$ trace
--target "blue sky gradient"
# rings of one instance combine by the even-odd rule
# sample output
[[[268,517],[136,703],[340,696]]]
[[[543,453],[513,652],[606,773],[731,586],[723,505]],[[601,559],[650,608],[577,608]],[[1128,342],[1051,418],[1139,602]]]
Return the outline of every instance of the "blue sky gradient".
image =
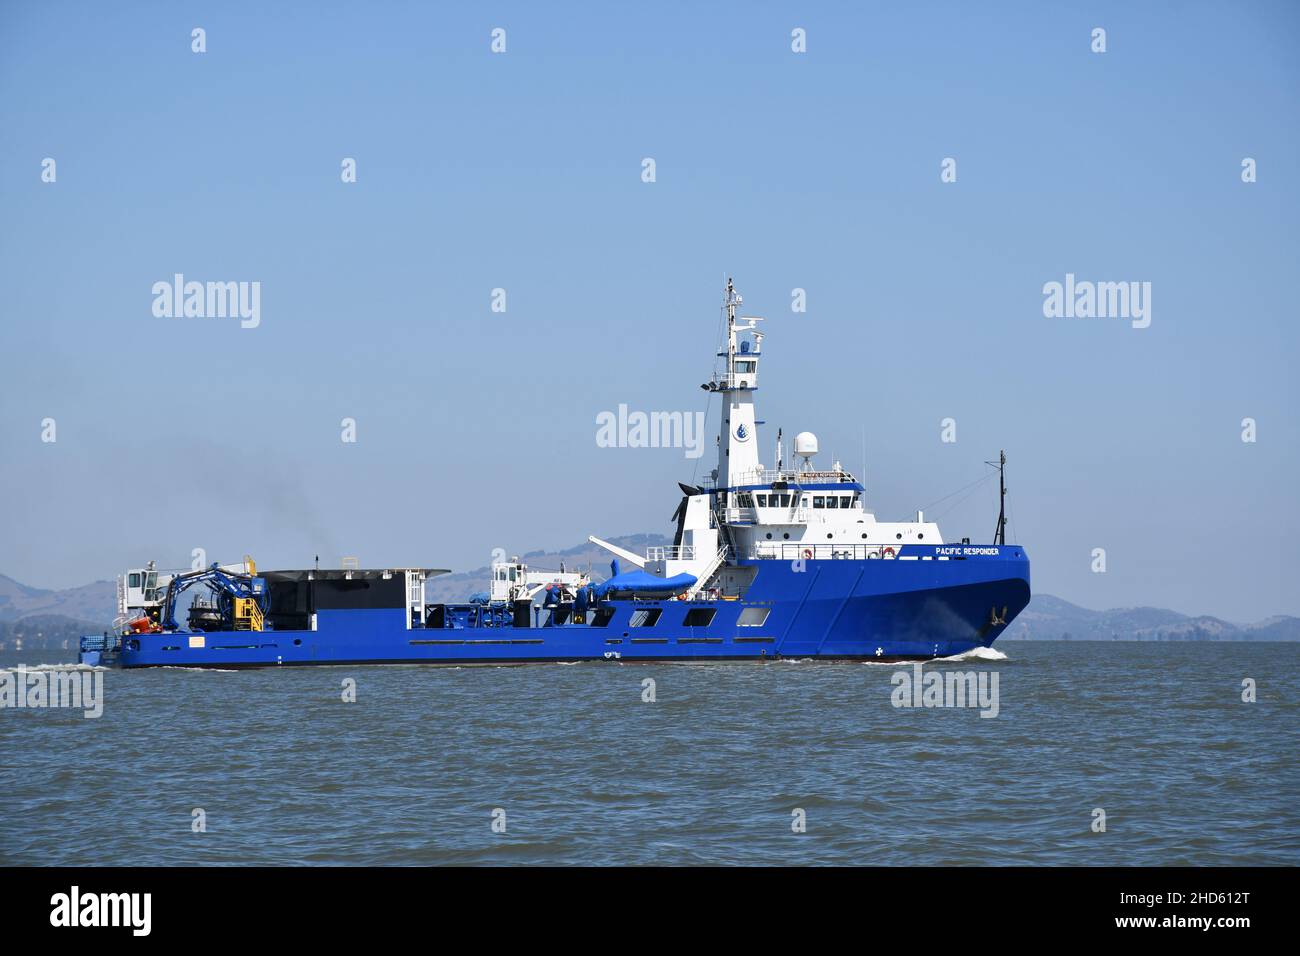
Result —
[[[1090,607],[1155,604],[1242,621],[1299,610],[1296,264],[1300,261],[1300,7],[1293,3],[711,4],[443,4],[9,3],[0,4],[0,303],[1,572],[38,587],[74,586],[150,559],[185,567],[195,546],[226,562],[250,552],[269,568],[356,555],[367,565],[482,566],[496,547],[513,553],[637,531],[663,531],[695,464],[679,450],[597,448],[595,416],[606,409],[704,410],[724,274],[767,321],[760,446],[768,463],[776,428],[817,431],[824,451],[858,471],[866,438],[868,502],[882,518],[899,519],[981,476],[1000,446],[1008,449],[1011,535],[1030,550],[1035,588]],[[1081,279],[1152,282],[1152,323],[1044,318],[1042,286],[1071,272]],[[189,279],[262,283],[262,323],[154,317],[151,286],[179,271]],[[997,511],[990,483],[931,509],[948,539],[990,540]],[[507,30],[507,53],[489,52],[491,28]],[[357,419],[358,442],[340,442],[341,418]],[[808,53],[790,52],[792,28],[807,29]],[[342,158],[357,159],[358,183],[340,182]],[[492,288],[507,289],[507,313],[489,311]],[[1258,161],[1258,183],[1241,182],[1242,157]],[[957,183],[939,182],[944,157],[957,159]],[[1107,29],[1107,53],[1090,52],[1090,31]],[[1241,442],[1242,418],[1258,420],[1258,442]],[[943,418],[957,419],[957,443],[939,441]],[[206,29],[208,53],[191,53],[193,27]],[[42,158],[57,159],[57,183],[41,182]],[[793,288],[807,289],[808,312],[791,313]],[[57,420],[57,443],[40,441],[45,417]],[[657,182],[641,182],[642,158],[656,160]],[[1096,547],[1107,549],[1107,573],[1091,572]]]

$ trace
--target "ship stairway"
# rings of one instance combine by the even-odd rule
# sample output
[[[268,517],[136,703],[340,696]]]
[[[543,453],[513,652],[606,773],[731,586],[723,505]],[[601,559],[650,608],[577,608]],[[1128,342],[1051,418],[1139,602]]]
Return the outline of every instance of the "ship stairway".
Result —
[[[730,552],[730,547],[724,544],[713,557],[701,570],[697,577],[696,583],[688,592],[688,597],[694,597],[712,578],[725,561]]]
[[[263,613],[256,600],[252,598],[235,598],[234,605],[234,630],[239,631],[262,631],[264,623]]]

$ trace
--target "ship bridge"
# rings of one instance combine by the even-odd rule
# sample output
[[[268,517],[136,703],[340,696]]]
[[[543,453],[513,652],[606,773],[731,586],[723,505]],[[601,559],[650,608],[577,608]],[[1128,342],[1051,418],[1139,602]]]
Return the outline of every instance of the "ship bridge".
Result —
[[[672,547],[651,549],[642,560],[595,538],[591,539],[659,580],[694,579],[685,597],[704,592],[743,595],[753,579],[755,560],[855,555],[863,559],[893,556],[902,545],[942,545],[939,527],[918,511],[913,521],[880,521],[865,506],[865,485],[836,460],[827,467],[813,461],[819,453],[818,439],[811,431],[796,434],[792,450],[797,466],[788,465],[779,429],[771,467],[761,460],[754,398],[763,354],[762,317],[739,315],[743,300],[729,278],[723,302],[725,337],[716,353],[719,362],[702,388],[720,398],[717,440],[717,465],[701,483],[681,486],[685,496],[673,517],[677,527]]]

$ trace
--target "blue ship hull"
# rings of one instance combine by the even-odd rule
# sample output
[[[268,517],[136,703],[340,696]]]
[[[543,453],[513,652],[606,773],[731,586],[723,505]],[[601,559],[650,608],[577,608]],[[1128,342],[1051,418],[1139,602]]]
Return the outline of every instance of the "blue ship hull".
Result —
[[[404,608],[321,610],[314,630],[175,631],[124,636],[119,645],[83,649],[83,661],[133,667],[170,666],[216,668],[377,663],[496,664],[601,660],[666,661],[810,659],[841,660],[912,660],[951,656],[992,644],[1030,600],[1029,560],[1021,546],[903,546],[895,559],[759,560],[739,563],[756,567],[756,575],[742,600],[608,600],[583,623],[550,624],[545,612],[534,612],[541,626],[515,627],[507,616],[468,625],[448,614],[446,627],[410,627]],[[659,610],[653,626],[633,626],[634,612]],[[690,611],[712,619],[700,627],[685,622]],[[761,618],[761,624],[741,623],[741,612],[757,608],[746,619]]]

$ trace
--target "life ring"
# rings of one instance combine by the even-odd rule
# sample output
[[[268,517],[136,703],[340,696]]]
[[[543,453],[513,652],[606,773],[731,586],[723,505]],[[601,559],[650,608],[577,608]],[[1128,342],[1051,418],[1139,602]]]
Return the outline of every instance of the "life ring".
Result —
[[[886,546],[882,552],[882,556],[886,556],[893,557],[895,554],[895,549],[891,546]]]
[[[806,548],[803,551],[803,558],[806,560],[811,560],[813,557],[813,553],[812,549]]]

